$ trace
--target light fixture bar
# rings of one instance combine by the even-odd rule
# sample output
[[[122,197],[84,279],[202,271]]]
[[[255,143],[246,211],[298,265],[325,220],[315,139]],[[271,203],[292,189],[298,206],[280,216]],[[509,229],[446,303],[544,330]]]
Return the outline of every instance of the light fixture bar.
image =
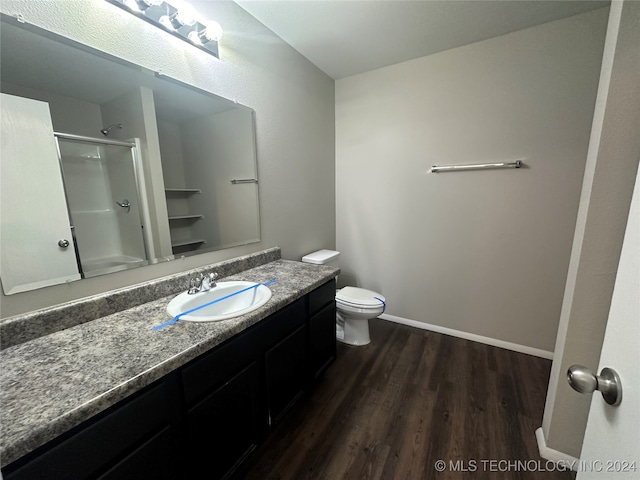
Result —
[[[219,58],[218,42],[222,35],[222,30],[218,22],[208,22],[200,21],[191,7],[182,2],[177,7],[169,2],[161,0],[105,0],[108,2],[119,7],[128,12],[185,41],[191,45]]]

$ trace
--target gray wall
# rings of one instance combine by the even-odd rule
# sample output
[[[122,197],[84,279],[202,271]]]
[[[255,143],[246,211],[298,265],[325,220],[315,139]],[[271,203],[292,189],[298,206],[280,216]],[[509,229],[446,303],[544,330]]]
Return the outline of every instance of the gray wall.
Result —
[[[334,82],[287,44],[233,2],[190,1],[204,17],[219,21],[226,33],[220,45],[220,60],[198,50],[116,7],[102,0],[74,0],[58,1],[36,0],[2,0],[0,11],[10,15],[21,14],[26,21],[91,46],[251,107],[256,110],[257,146],[262,239],[259,243],[161,264],[10,296],[2,296],[1,313],[2,317],[129,285],[273,246],[280,246],[284,258],[297,259],[316,248],[335,248]]]
[[[553,351],[566,278],[598,82],[608,9],[602,9],[336,81],[336,144],[337,249],[342,252],[340,280],[381,292],[387,299],[387,314],[523,346],[542,353]],[[429,174],[430,165],[465,164],[508,161],[523,159],[527,169]]]

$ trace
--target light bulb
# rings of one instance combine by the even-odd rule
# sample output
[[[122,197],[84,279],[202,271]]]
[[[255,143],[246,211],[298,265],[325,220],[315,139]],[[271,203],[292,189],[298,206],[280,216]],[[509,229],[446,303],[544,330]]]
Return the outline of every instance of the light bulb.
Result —
[[[181,5],[176,13],[173,17],[181,26],[193,26],[196,22],[196,18],[197,14],[190,6],[186,5]]]
[[[207,22],[205,26],[205,30],[201,32],[202,42],[212,41],[218,41],[222,38],[223,34],[223,30],[221,26],[218,22],[213,21]]]
[[[188,35],[189,40],[193,42],[194,44],[199,45],[205,44],[212,41],[218,41],[222,38],[223,32],[221,27],[218,22],[213,21],[204,26],[206,27],[200,31],[192,30]]]

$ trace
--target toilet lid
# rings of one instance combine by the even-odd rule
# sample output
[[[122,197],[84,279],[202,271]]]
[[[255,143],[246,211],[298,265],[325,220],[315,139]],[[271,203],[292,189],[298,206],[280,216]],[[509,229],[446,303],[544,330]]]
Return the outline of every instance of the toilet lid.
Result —
[[[381,305],[381,301],[374,297],[377,297],[386,303],[386,299],[380,294],[370,290],[354,287],[344,287],[336,293],[336,301],[338,302],[363,308],[372,307],[380,307]]]

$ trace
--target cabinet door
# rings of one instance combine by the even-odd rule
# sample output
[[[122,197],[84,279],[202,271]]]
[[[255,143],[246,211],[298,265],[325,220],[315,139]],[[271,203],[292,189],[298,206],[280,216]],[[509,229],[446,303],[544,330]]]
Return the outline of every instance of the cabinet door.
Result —
[[[271,425],[275,425],[281,420],[282,416],[294,403],[302,395],[306,381],[305,374],[307,370],[306,357],[307,352],[306,341],[306,326],[302,325],[268,351],[265,356],[269,413]]]
[[[313,380],[323,373],[336,358],[336,344],[335,303],[331,303],[315,315],[310,318],[309,323],[310,346],[309,359],[309,364]]]
[[[257,363],[253,362],[187,412],[189,448],[187,467],[191,470],[185,478],[194,479],[202,478],[211,479],[228,478],[256,447],[260,438],[261,426],[259,419],[258,399],[259,371]]]
[[[0,154],[0,216],[2,223],[0,231],[2,283],[3,290],[7,295],[80,279],[75,253],[57,152],[48,104],[42,102],[10,95],[2,94]],[[59,240],[66,240],[70,243],[66,249],[58,245]]]

